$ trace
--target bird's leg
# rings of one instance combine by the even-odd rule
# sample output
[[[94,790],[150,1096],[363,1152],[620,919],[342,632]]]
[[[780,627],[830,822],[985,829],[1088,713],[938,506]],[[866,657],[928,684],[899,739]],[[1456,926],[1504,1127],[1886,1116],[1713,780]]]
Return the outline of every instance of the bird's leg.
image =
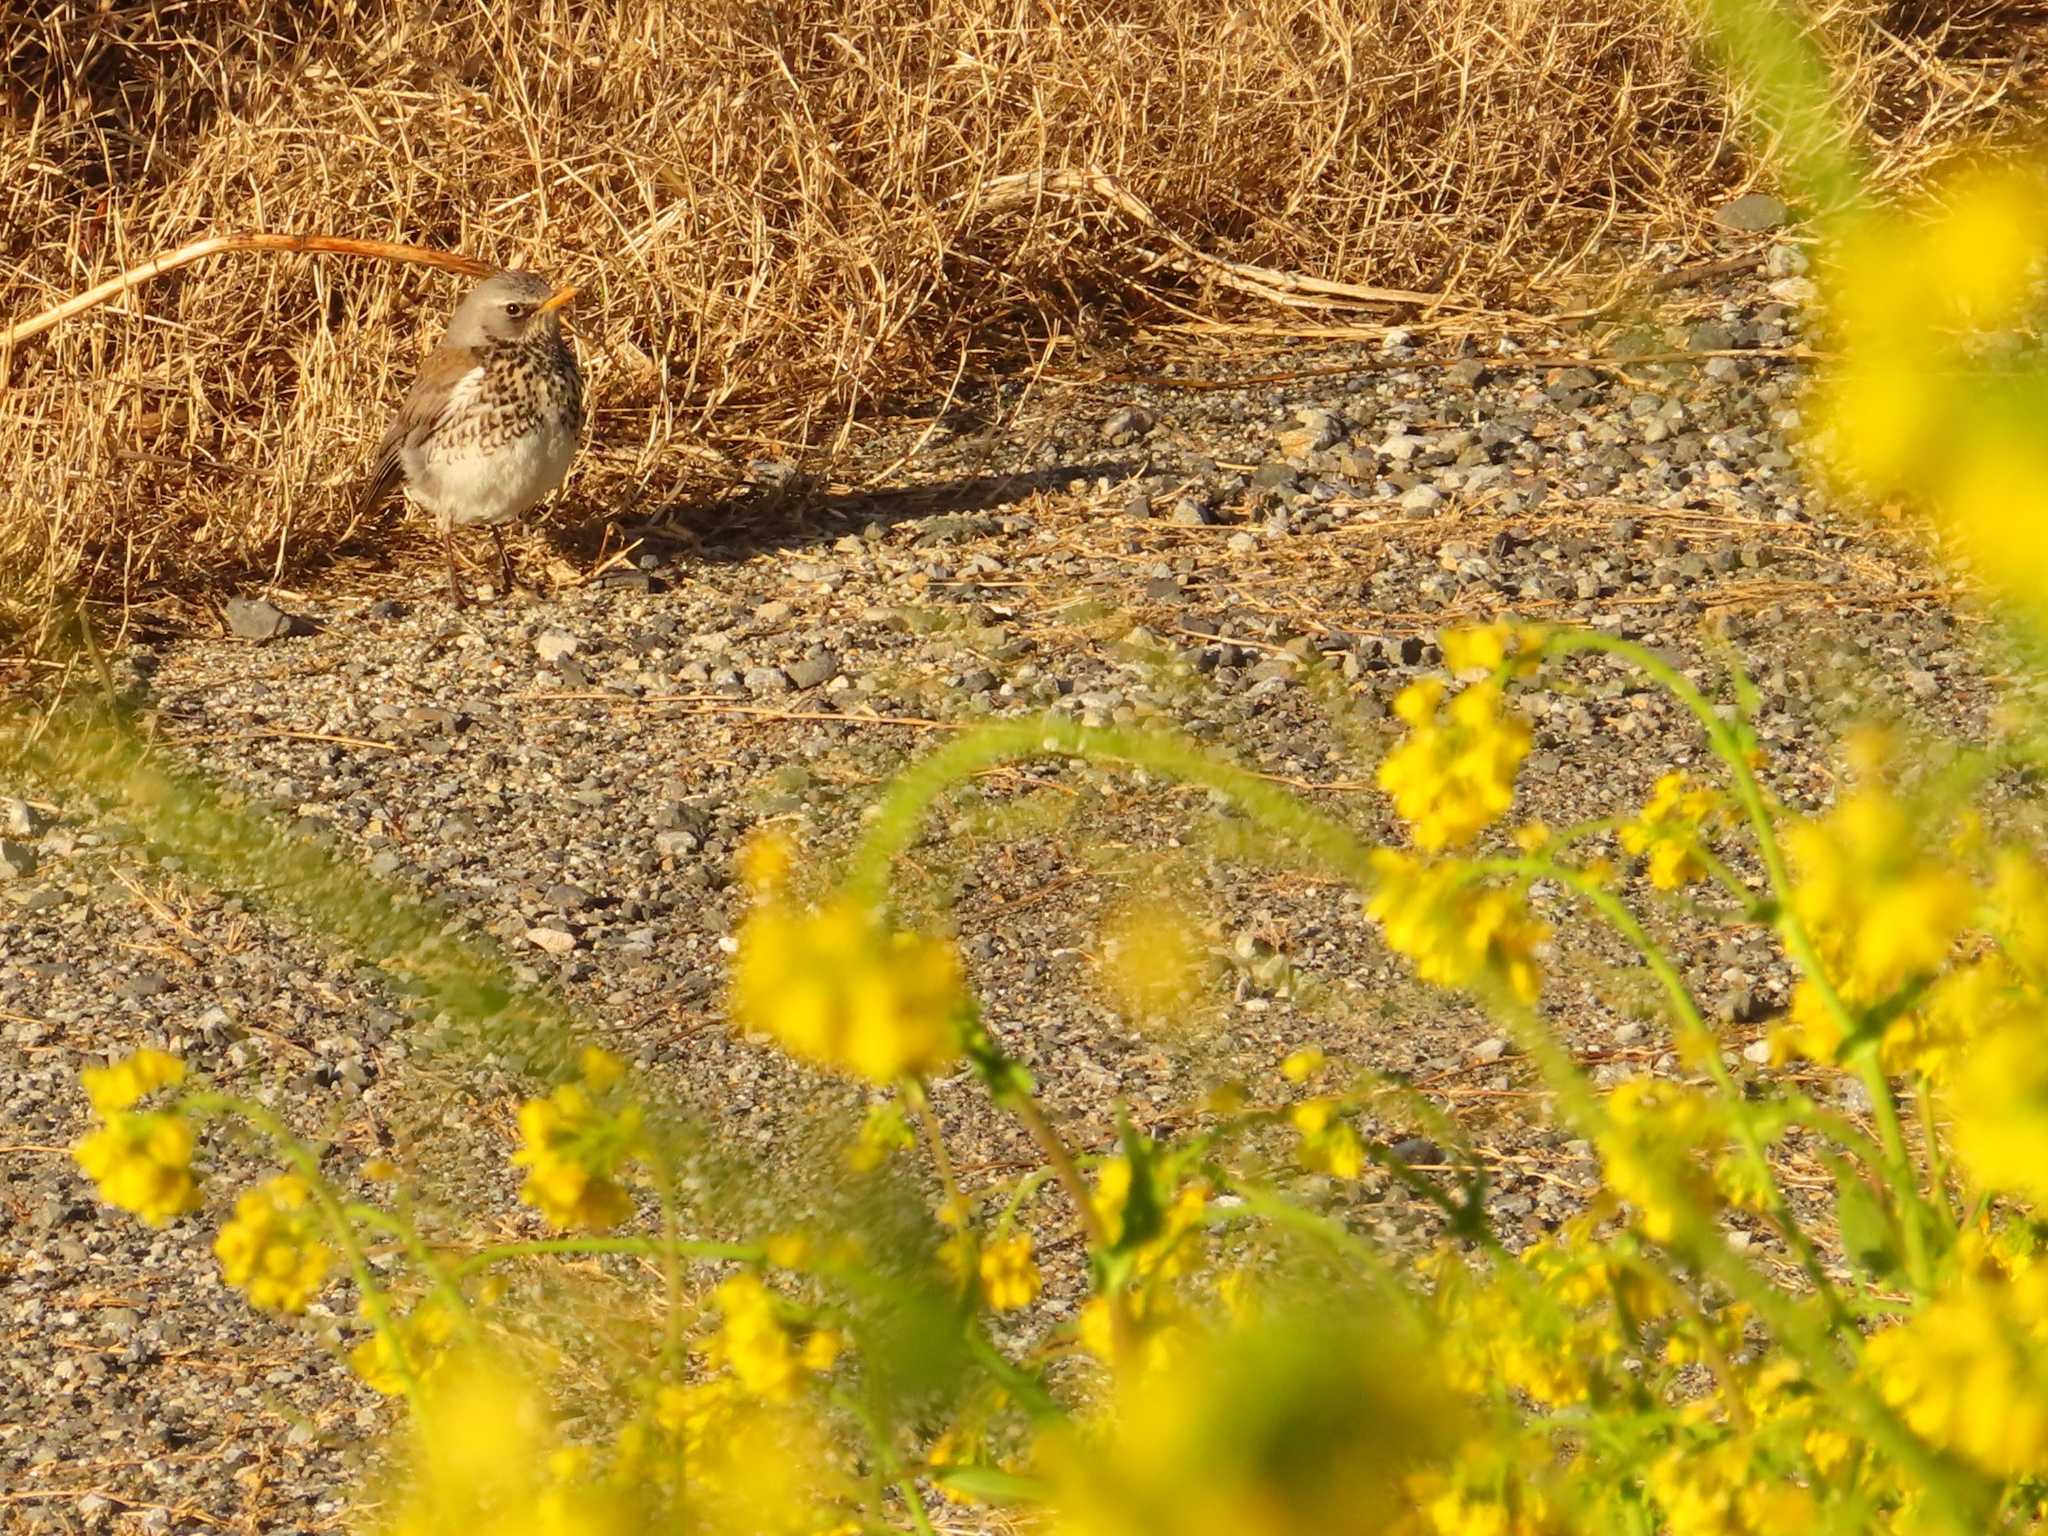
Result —
[[[502,530],[498,525],[492,525],[491,532],[496,544],[500,567],[501,591],[509,596],[516,584],[516,580],[511,559],[504,540]]]
[[[467,598],[461,587],[458,575],[452,530],[444,530],[443,539],[447,564],[447,573],[450,599],[455,607],[460,608],[467,606]]]

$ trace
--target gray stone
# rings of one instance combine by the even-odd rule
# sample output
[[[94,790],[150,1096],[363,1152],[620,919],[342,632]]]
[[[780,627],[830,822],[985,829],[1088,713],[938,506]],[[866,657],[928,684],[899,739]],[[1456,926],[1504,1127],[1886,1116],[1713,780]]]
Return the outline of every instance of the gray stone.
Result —
[[[534,927],[526,930],[525,937],[530,944],[552,955],[566,954],[576,948],[578,940],[575,934],[563,929],[552,927]]]
[[[256,642],[263,642],[295,633],[298,621],[275,605],[263,599],[232,597],[226,600],[224,611],[230,632],[237,637]]]
[[[787,669],[788,677],[798,690],[807,690],[827,682],[839,674],[841,666],[839,656],[829,651],[823,651],[792,663]]]
[[[581,642],[577,637],[559,629],[551,629],[542,633],[534,642],[535,651],[542,661],[552,664],[574,655],[581,648]]]
[[[1151,412],[1140,406],[1128,406],[1113,412],[1103,423],[1100,430],[1102,438],[1113,442],[1123,438],[1141,436],[1150,431],[1155,423],[1155,418]]]
[[[1180,497],[1174,503],[1169,520],[1176,525],[1189,526],[1203,526],[1214,524],[1214,515],[1206,503],[1190,497]]]
[[[750,693],[780,693],[788,691],[791,685],[791,678],[782,668],[765,666],[747,669],[741,681]]]
[[[1734,348],[1736,340],[1734,329],[1723,321],[1708,320],[1693,326],[1688,336],[1687,348],[1695,352],[1724,351]]]
[[[25,839],[39,837],[51,824],[52,818],[25,800],[8,798],[0,800],[0,831],[12,837]]]
[[[24,843],[12,839],[0,838],[0,880],[11,879],[23,879],[33,876],[38,866],[37,856],[33,848]]]
[[[1503,1037],[1490,1037],[1476,1044],[1472,1053],[1475,1060],[1484,1063],[1491,1063],[1499,1060],[1507,1053],[1509,1043]]]
[[[1431,515],[1441,507],[1445,500],[1443,493],[1431,485],[1417,485],[1400,498],[1399,504],[1401,511],[1414,515]]]
[[[1445,372],[1445,380],[1450,386],[1461,389],[1474,389],[1483,382],[1486,376],[1485,364],[1477,359],[1464,359],[1450,366]]]
[[[1251,481],[1254,486],[1266,489],[1292,492],[1299,486],[1299,475],[1296,469],[1281,461],[1268,461],[1259,465],[1252,473]]]
[[[1764,193],[1750,193],[1723,204],[1714,211],[1713,220],[1725,229],[1751,233],[1767,231],[1781,227],[1789,221],[1790,211],[1782,200]]]

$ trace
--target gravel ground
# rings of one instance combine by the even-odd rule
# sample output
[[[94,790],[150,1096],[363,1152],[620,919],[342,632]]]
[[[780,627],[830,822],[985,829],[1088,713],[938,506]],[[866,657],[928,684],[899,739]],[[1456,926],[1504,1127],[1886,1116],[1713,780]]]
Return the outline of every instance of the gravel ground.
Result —
[[[1119,377],[1022,385],[874,446],[878,464],[919,446],[897,496],[808,491],[785,465],[754,466],[755,487],[644,542],[597,584],[452,611],[427,573],[396,592],[272,596],[297,622],[238,606],[229,633],[134,653],[160,732],[232,785],[446,903],[457,924],[500,943],[529,980],[557,983],[662,1093],[691,1108],[727,1147],[802,1188],[815,1110],[859,1100],[727,1030],[721,1011],[722,944],[738,912],[730,858],[749,828],[778,819],[823,853],[842,848],[887,775],[963,720],[1050,708],[1095,724],[1170,717],[1379,838],[1393,830],[1370,776],[1392,694],[1438,667],[1437,628],[1500,613],[1591,625],[1644,640],[1708,683],[1729,645],[1759,682],[1773,785],[1796,804],[1830,793],[1838,722],[1876,704],[1951,736],[1981,735],[1993,692],[1943,584],[1919,559],[1803,488],[1785,437],[1798,423],[1801,260],[1787,245],[1754,277],[1681,293],[1621,351],[1679,360],[1546,365],[1507,337],[1446,357],[1422,335],[1342,348],[1232,344],[1119,361]],[[158,1234],[100,1208],[61,1150],[83,1127],[79,1066],[146,1043],[166,1045],[335,1146],[335,1166],[395,1153],[498,1231],[534,1228],[514,1199],[509,1073],[435,1055],[376,975],[238,896],[196,887],[83,804],[53,804],[0,846],[0,1170],[10,1233],[0,1256],[0,1527],[42,1530],[323,1530],[340,1523],[361,1437],[383,1413],[321,1344],[353,1336],[342,1287],[306,1331],[255,1316],[222,1287],[206,1245],[228,1191],[262,1165],[232,1145],[212,1154],[214,1205]],[[1219,857],[1230,828],[1203,794],[1074,766],[1030,765],[981,778],[910,858],[903,888],[956,923],[992,1028],[1035,1072],[1055,1116],[1083,1146],[1107,1145],[1118,1099],[1159,1124],[1231,1076],[1277,1091],[1277,1058],[1311,1040],[1342,1061],[1405,1075],[1466,1118],[1494,1171],[1494,1214],[1518,1241],[1555,1225],[1593,1175],[1583,1149],[1537,1123],[1524,1069],[1480,1014],[1413,986],[1336,886]],[[1626,810],[1662,771],[1705,756],[1674,704],[1592,659],[1537,697],[1526,808],[1554,824]],[[1105,1001],[1093,959],[1104,914],[1170,880],[1208,930],[1219,977],[1191,1027],[1134,1030]],[[1599,1074],[1676,1066],[1637,972],[1601,937],[1566,930],[1577,966],[1546,998],[1559,1030]],[[1790,982],[1767,944],[1661,919],[1743,1070]],[[1027,1165],[1029,1150],[961,1078],[934,1094],[969,1180]],[[1416,1217],[1373,1180],[1335,1196],[1361,1229],[1397,1237]],[[1070,1230],[1041,1233],[1057,1264],[1039,1321],[1055,1321],[1079,1294]],[[1303,681],[1319,659],[1343,703]]]

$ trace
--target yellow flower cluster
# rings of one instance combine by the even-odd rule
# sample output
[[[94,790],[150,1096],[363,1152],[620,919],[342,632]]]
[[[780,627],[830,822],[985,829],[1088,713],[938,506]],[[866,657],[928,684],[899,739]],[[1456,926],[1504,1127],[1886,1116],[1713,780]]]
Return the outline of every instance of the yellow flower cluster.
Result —
[[[301,1313],[326,1280],[334,1257],[324,1241],[308,1183],[296,1174],[282,1174],[238,1197],[234,1216],[219,1232],[213,1248],[228,1284],[245,1292],[254,1307],[292,1314]]]
[[[562,1084],[546,1097],[523,1102],[518,1113],[523,1145],[512,1162],[529,1170],[519,1195],[522,1202],[535,1206],[556,1229],[602,1230],[632,1216],[632,1200],[613,1175],[642,1151],[642,1116],[638,1105],[602,1103],[623,1076],[623,1063],[594,1047],[583,1053],[581,1082]]]
[[[415,1382],[425,1380],[443,1360],[461,1321],[459,1313],[443,1300],[429,1297],[405,1317],[395,1319],[352,1348],[347,1356],[351,1368],[365,1384],[386,1397],[406,1393],[408,1372]]]
[[[1720,796],[1710,788],[1694,785],[1686,773],[1679,771],[1660,776],[1638,817],[1620,828],[1617,836],[1629,854],[1647,858],[1647,871],[1652,884],[1659,890],[1674,890],[1705,877],[1709,870],[1702,854],[1704,829],[1720,810]]]
[[[2048,1474],[2048,1267],[2033,1265],[2001,1280],[1966,1274],[1905,1321],[1874,1336],[1865,1350],[1865,1365],[1885,1399],[1923,1439],[1960,1455],[1997,1476],[2038,1478]]]
[[[1510,676],[1525,677],[1536,670],[1550,632],[1545,626],[1501,621],[1492,624],[1445,631],[1438,638],[1446,667],[1456,675],[1478,671],[1497,673],[1505,670]]]
[[[2020,1194],[2048,1209],[2048,1057],[2038,1010],[2007,1018],[1993,1027],[1990,1021],[2000,1016],[1989,1012],[1976,1015],[1981,1030],[1953,1075],[1949,1094],[1955,1151],[1980,1189]]]
[[[721,1325],[706,1353],[712,1363],[725,1365],[746,1392],[775,1403],[792,1400],[807,1372],[829,1371],[840,1350],[840,1337],[829,1329],[812,1329],[800,1339],[783,1320],[777,1297],[753,1274],[740,1274],[722,1282],[713,1295],[721,1314]]]
[[[949,942],[912,933],[890,931],[850,899],[838,897],[821,907],[801,910],[775,898],[756,905],[741,927],[732,981],[732,1012],[742,1027],[769,1033],[794,1056],[881,1083],[937,1072],[959,1057],[971,1009],[957,952]]]
[[[1908,985],[1932,975],[1948,958],[1976,900],[1970,881],[1955,867],[1924,852],[1905,805],[1881,789],[1865,788],[1846,796],[1827,817],[1792,826],[1783,837],[1795,870],[1794,906],[1841,1000],[1852,1010],[1865,1010],[1889,1001]],[[1787,1043],[1797,1054],[1830,1062],[1843,1043],[1842,1030],[1812,977],[1794,990]]]
[[[1733,1163],[1701,1165],[1721,1150],[1726,1140],[1726,1112],[1720,1101],[1704,1091],[1654,1079],[1632,1078],[1615,1085],[1606,1099],[1608,1123],[1596,1139],[1609,1191],[1635,1208],[1643,1232],[1655,1242],[1668,1243],[1678,1236],[1687,1216],[1703,1216],[1718,1209],[1732,1196],[1745,1204],[1755,1204],[1762,1195],[1740,1184]]]
[[[998,1311],[1019,1309],[1031,1304],[1042,1290],[1043,1280],[1033,1256],[1033,1241],[1029,1233],[1021,1233],[989,1243],[980,1254],[978,1266],[983,1293],[990,1307]]]
[[[1472,988],[1491,978],[1525,1003],[1535,1001],[1541,986],[1536,952],[1548,937],[1548,928],[1530,916],[1518,893],[1480,884],[1455,863],[1427,863],[1394,850],[1377,850],[1372,858],[1379,882],[1367,904],[1367,913],[1381,924],[1389,946],[1412,961],[1420,978],[1451,989]]]
[[[103,1123],[75,1144],[71,1153],[84,1172],[96,1182],[102,1199],[159,1227],[199,1204],[198,1184],[190,1167],[196,1139],[190,1123],[176,1111],[137,1111],[132,1107],[150,1092],[182,1082],[185,1064],[167,1053],[146,1047],[104,1068],[87,1068],[80,1074],[90,1102]]]
[[[2048,449],[2035,425],[2042,379],[2039,364],[1988,363],[1968,352],[1973,333],[2021,326],[2037,301],[2039,265],[2048,253],[2048,176],[2039,163],[1966,166],[1929,191],[1922,207],[1869,212],[1838,243],[1828,325],[1841,344],[1842,359],[1826,373],[1816,413],[1831,464],[1872,500],[1931,506],[1974,558],[1985,577],[2042,614],[2048,594]]]
[[[1811,1527],[1818,1509],[1812,1492],[1755,1466],[1752,1443],[1737,1437],[1706,1446],[1688,1445],[1673,1448],[1653,1463],[1644,1482],[1663,1515],[1669,1536],[1774,1536]]]
[[[1306,1168],[1342,1179],[1356,1179],[1362,1172],[1365,1160],[1363,1147],[1351,1123],[1342,1117],[1340,1101],[1327,1097],[1315,1097],[1294,1105],[1289,1112],[1289,1117],[1300,1137],[1296,1155]]]
[[[1394,700],[1394,714],[1409,727],[1409,735],[1379,765],[1375,782],[1394,799],[1397,812],[1411,826],[1416,846],[1430,852],[1464,846],[1512,806],[1516,774],[1531,745],[1528,722],[1506,711],[1498,682],[1477,683],[1462,690],[1442,709],[1445,691],[1442,682],[1425,680],[1408,685]]]

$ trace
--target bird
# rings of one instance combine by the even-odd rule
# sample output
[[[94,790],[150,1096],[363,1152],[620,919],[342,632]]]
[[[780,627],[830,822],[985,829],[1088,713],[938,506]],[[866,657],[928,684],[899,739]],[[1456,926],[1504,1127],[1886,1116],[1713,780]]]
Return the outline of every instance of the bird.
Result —
[[[432,515],[443,540],[451,602],[461,608],[467,601],[458,577],[453,536],[456,527],[489,526],[497,548],[503,589],[509,592],[515,580],[502,526],[522,517],[562,483],[573,460],[584,423],[583,379],[574,354],[562,333],[559,313],[578,291],[529,271],[504,269],[483,279],[464,297],[376,449],[356,510],[359,516],[369,513],[402,482],[406,498]]]

